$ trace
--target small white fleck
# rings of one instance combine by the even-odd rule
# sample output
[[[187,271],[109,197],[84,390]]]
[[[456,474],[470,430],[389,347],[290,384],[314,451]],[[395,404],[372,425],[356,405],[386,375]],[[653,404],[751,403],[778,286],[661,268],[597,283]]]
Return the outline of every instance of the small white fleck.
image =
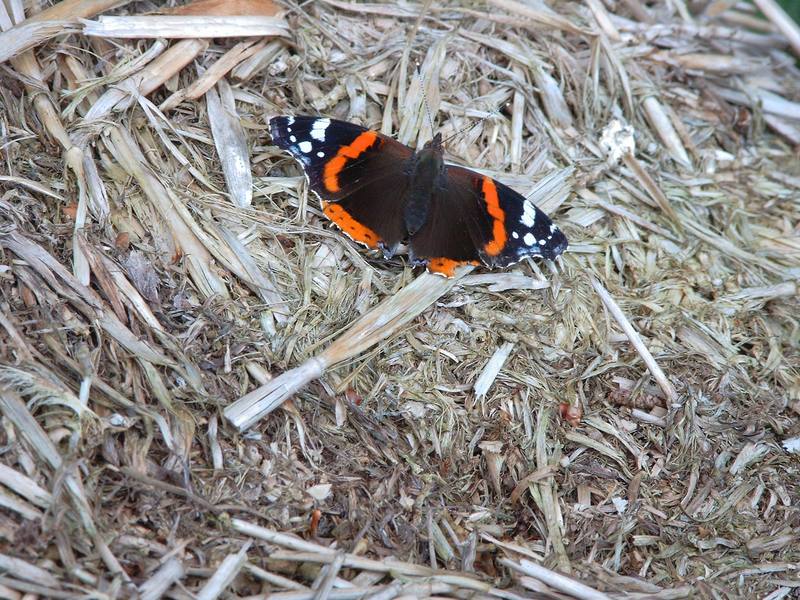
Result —
[[[293,116],[289,116],[287,120],[287,124],[290,125],[292,125],[293,124],[295,120]]]
[[[614,118],[602,131],[600,142],[600,147],[606,152],[608,162],[614,164],[621,160],[625,154],[635,154],[635,147],[634,128]]]
[[[551,223],[550,228],[550,232],[553,233],[555,232],[557,228],[555,224],[553,223]]]
[[[292,132],[292,128],[291,127],[287,127],[287,132],[291,133]]]
[[[512,236],[514,239],[518,239],[519,238],[519,234],[515,231],[513,233],[512,231]]]
[[[800,436],[795,437],[782,440],[782,444],[786,451],[790,453],[800,454]]]
[[[532,228],[535,222],[536,212],[536,208],[530,200],[526,200],[523,205],[523,214],[519,221],[528,228]]]
[[[532,246],[536,241],[535,236],[531,233],[526,233],[523,239],[524,243],[528,246]]]
[[[289,138],[292,143],[295,143],[297,141],[295,136],[293,135],[291,136],[289,137],[291,138]]]
[[[552,233],[551,235],[548,235],[547,239],[548,241],[552,239],[553,235],[552,237]]]
[[[540,239],[538,243],[542,246],[546,245],[547,241],[548,240],[542,239]]]
[[[320,158],[323,158],[325,156],[324,152],[320,151],[321,152],[317,152],[317,156]]]
[[[617,497],[612,498],[612,503],[619,514],[623,514],[628,506],[628,501],[622,498]]]
[[[299,147],[300,151],[306,154],[309,153],[312,149],[312,143],[308,141],[303,141],[298,144],[298,149]]]

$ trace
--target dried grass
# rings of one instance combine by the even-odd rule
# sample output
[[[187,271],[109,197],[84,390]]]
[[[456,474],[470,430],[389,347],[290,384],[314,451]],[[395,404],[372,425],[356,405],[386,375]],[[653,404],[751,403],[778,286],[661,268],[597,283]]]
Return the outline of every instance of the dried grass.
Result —
[[[432,597],[479,598],[785,598],[797,593],[800,558],[800,375],[800,202],[798,29],[771,0],[756,0],[767,21],[746,3],[612,0],[402,5],[324,2],[276,7],[270,0],[200,1],[183,8],[142,2],[69,0],[27,16],[21,0],[0,3],[0,250],[0,449],[0,597],[264,597],[288,599]],[[387,261],[359,250],[327,225],[294,164],[268,143],[264,116],[316,112],[369,124],[414,145],[431,137],[424,98],[445,137],[478,122],[449,143],[449,155],[532,195],[566,230],[572,247],[557,265],[530,261],[499,272],[466,269],[454,281],[417,273],[400,258]]]

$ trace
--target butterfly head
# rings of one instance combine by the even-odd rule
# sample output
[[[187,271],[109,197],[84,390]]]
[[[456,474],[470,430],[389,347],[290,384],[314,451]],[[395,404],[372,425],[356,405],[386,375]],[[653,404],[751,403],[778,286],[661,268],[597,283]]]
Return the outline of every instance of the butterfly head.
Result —
[[[434,137],[430,140],[423,146],[423,150],[429,149],[435,152],[443,152],[443,142],[441,133],[436,133]]]

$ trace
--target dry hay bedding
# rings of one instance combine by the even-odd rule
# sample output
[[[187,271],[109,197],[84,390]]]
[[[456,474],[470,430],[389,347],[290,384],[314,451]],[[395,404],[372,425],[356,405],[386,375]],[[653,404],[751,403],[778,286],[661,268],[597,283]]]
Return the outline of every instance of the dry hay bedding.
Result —
[[[289,11],[287,37],[174,41],[126,40],[85,35],[78,24],[55,23],[62,36],[20,48],[2,67],[2,136],[2,432],[0,585],[4,596],[101,594],[185,597],[188,591],[215,598],[235,575],[234,594],[292,590],[287,598],[424,595],[528,597],[538,589],[583,598],[620,597],[784,597],[798,587],[798,400],[797,276],[800,271],[798,227],[800,79],[783,37],[740,6],[665,4],[554,2],[552,7],[495,0],[487,5],[433,7],[417,22],[418,7],[318,3]],[[429,136],[413,61],[420,60],[429,104],[445,134],[488,116],[449,146],[450,154],[541,200],[573,241],[558,269],[531,261],[504,272],[474,272],[448,283],[360,252],[325,223],[297,171],[264,135],[264,113],[319,112],[383,128],[409,143]],[[316,356],[326,356],[307,379],[315,380],[245,434],[226,424],[221,410],[269,378]],[[630,125],[636,144],[634,155],[609,158],[600,138],[614,120]],[[381,317],[414,311],[383,344]],[[78,1],[69,10],[88,18],[103,7]],[[132,2],[116,13],[141,15],[155,6]],[[22,12],[7,12],[5,41]],[[555,576],[555,570],[571,574],[597,590]],[[131,83],[146,93],[125,103]],[[352,329],[359,315],[371,321],[357,334]]]

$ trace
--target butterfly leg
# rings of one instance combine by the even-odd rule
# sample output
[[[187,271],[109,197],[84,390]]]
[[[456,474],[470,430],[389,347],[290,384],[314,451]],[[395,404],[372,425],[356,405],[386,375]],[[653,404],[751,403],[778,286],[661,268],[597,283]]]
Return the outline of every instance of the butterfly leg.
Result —
[[[378,246],[382,253],[384,259],[389,259],[395,256],[399,248],[400,243],[391,244],[387,244],[381,240],[378,245]]]

